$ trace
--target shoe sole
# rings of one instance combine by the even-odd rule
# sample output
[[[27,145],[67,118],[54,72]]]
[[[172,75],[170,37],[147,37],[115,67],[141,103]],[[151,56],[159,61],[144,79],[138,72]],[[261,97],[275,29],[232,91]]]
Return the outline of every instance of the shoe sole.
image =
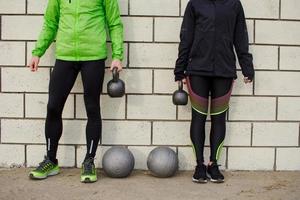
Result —
[[[208,182],[207,180],[201,180],[193,178],[192,177],[192,182],[197,183],[204,184]]]
[[[54,176],[60,173],[58,172],[60,171],[53,171],[47,175],[39,177],[35,177],[31,172],[29,175],[30,179],[35,180],[43,180],[49,177],[50,176]]]
[[[80,181],[83,183],[93,183],[97,181],[98,180],[92,180],[94,181],[90,180],[92,179],[86,178]]]
[[[215,183],[224,183],[225,182],[224,178],[222,181],[221,179],[217,180],[212,178],[211,177],[208,173],[208,177],[210,181],[210,182]]]

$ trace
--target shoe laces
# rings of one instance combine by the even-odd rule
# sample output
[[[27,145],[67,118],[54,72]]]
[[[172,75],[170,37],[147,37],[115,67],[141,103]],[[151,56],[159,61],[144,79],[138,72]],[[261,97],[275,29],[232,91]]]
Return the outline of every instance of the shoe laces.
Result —
[[[212,172],[217,175],[221,175],[221,173],[219,169],[219,166],[222,166],[216,163],[212,163],[209,167],[210,167]]]
[[[91,158],[86,159],[83,163],[84,173],[85,173],[89,174],[93,172],[93,165],[94,167],[93,160],[95,159]]]
[[[40,163],[39,162],[39,166],[37,168],[38,171],[44,171],[50,168],[51,166],[52,168],[52,163],[47,156],[45,156],[43,161]]]
[[[197,175],[202,174],[206,173],[206,167],[203,163],[202,165],[197,165],[195,170],[195,174],[199,174]]]

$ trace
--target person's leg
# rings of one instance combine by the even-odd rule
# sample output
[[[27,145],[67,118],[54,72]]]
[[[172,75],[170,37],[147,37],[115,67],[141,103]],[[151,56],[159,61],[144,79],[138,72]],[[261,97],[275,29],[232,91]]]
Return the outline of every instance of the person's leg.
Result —
[[[215,162],[217,162],[220,156],[220,154],[223,144],[225,136],[226,128],[226,114],[229,107],[229,102],[231,94],[233,83],[233,79],[229,78],[214,78],[213,80],[211,92],[211,109],[210,113],[211,115],[211,131],[210,138],[211,152],[210,161]]]
[[[94,61],[86,61],[82,62],[81,68],[81,72],[84,89],[84,98],[87,116],[88,118],[86,129],[86,140],[87,150],[86,155],[84,161],[82,165],[81,176],[81,182],[85,182],[85,183],[97,181],[97,175],[94,163],[93,161],[95,156],[98,145],[101,135],[102,128],[102,124],[100,110],[100,95],[102,91],[103,82],[105,69],[105,60],[98,60]]]
[[[224,178],[219,172],[217,163],[220,157],[225,137],[226,129],[226,114],[229,107],[229,102],[231,94],[233,83],[233,79],[229,78],[214,78],[212,83],[211,94],[211,122],[210,143],[211,153],[209,166],[207,171],[211,173],[212,180],[218,182],[222,182]],[[213,165],[214,170],[209,167]]]
[[[79,71],[79,67],[77,66],[75,62],[68,61],[56,60],[54,68],[51,74],[49,86],[49,95],[47,109],[47,114],[45,126],[45,132],[47,148],[47,155],[51,161],[56,162],[56,156],[58,144],[60,138],[62,134],[62,112],[67,98],[74,84],[77,77]]]
[[[55,175],[59,173],[59,168],[58,163],[56,157],[57,149],[59,140],[62,134],[62,113],[65,102],[76,79],[79,70],[75,63],[73,62],[58,60],[57,59],[54,68],[51,74],[49,86],[49,96],[47,108],[47,115],[45,125],[45,135],[46,141],[47,155],[44,160],[40,163],[38,167],[30,172],[29,176],[33,179],[44,179],[51,175]]]
[[[86,110],[88,120],[86,128],[86,139],[87,147],[86,158],[94,158],[95,156],[99,141],[101,136],[102,126],[100,110],[100,95],[102,90],[105,68],[104,60],[98,60],[94,61],[88,61],[82,62],[81,72],[84,90],[84,99]]]
[[[193,145],[196,156],[196,160],[197,164],[193,178],[193,181],[198,182],[206,182],[206,168],[203,163],[204,163],[203,153],[204,149],[205,137],[205,124],[207,116],[208,108],[208,99],[210,87],[210,80],[208,77],[196,76],[191,76],[187,78],[187,83],[192,109],[192,117],[190,129],[190,135]]]

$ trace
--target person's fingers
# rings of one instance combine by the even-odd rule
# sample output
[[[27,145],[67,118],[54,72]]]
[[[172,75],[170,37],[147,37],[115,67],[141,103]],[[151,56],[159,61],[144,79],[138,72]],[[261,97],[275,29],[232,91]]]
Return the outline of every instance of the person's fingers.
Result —
[[[110,70],[112,71],[114,68],[118,68],[117,69],[118,72],[122,71],[122,66],[120,62],[112,62]]]
[[[252,83],[252,80],[247,77],[244,77],[244,81],[247,85],[247,83]]]
[[[122,71],[122,66],[120,66],[122,65],[118,66],[118,72]]]
[[[32,71],[34,72],[37,71],[38,67],[38,62],[37,61],[33,61]]]
[[[34,71],[34,62],[32,60],[29,66],[30,70],[33,71]]]

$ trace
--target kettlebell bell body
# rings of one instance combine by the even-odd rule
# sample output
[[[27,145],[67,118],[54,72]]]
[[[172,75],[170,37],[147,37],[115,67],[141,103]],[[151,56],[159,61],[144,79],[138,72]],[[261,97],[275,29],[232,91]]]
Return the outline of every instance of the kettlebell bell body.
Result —
[[[124,96],[125,92],[125,83],[120,79],[119,78],[119,74],[116,67],[115,69],[114,67],[112,74],[113,72],[113,79],[108,82],[107,87],[107,92],[110,97],[115,98],[116,98]]]
[[[188,96],[187,92],[183,90],[183,82],[181,81],[179,81],[178,91],[177,89],[173,94],[173,104],[176,105],[187,105],[188,101]]]

